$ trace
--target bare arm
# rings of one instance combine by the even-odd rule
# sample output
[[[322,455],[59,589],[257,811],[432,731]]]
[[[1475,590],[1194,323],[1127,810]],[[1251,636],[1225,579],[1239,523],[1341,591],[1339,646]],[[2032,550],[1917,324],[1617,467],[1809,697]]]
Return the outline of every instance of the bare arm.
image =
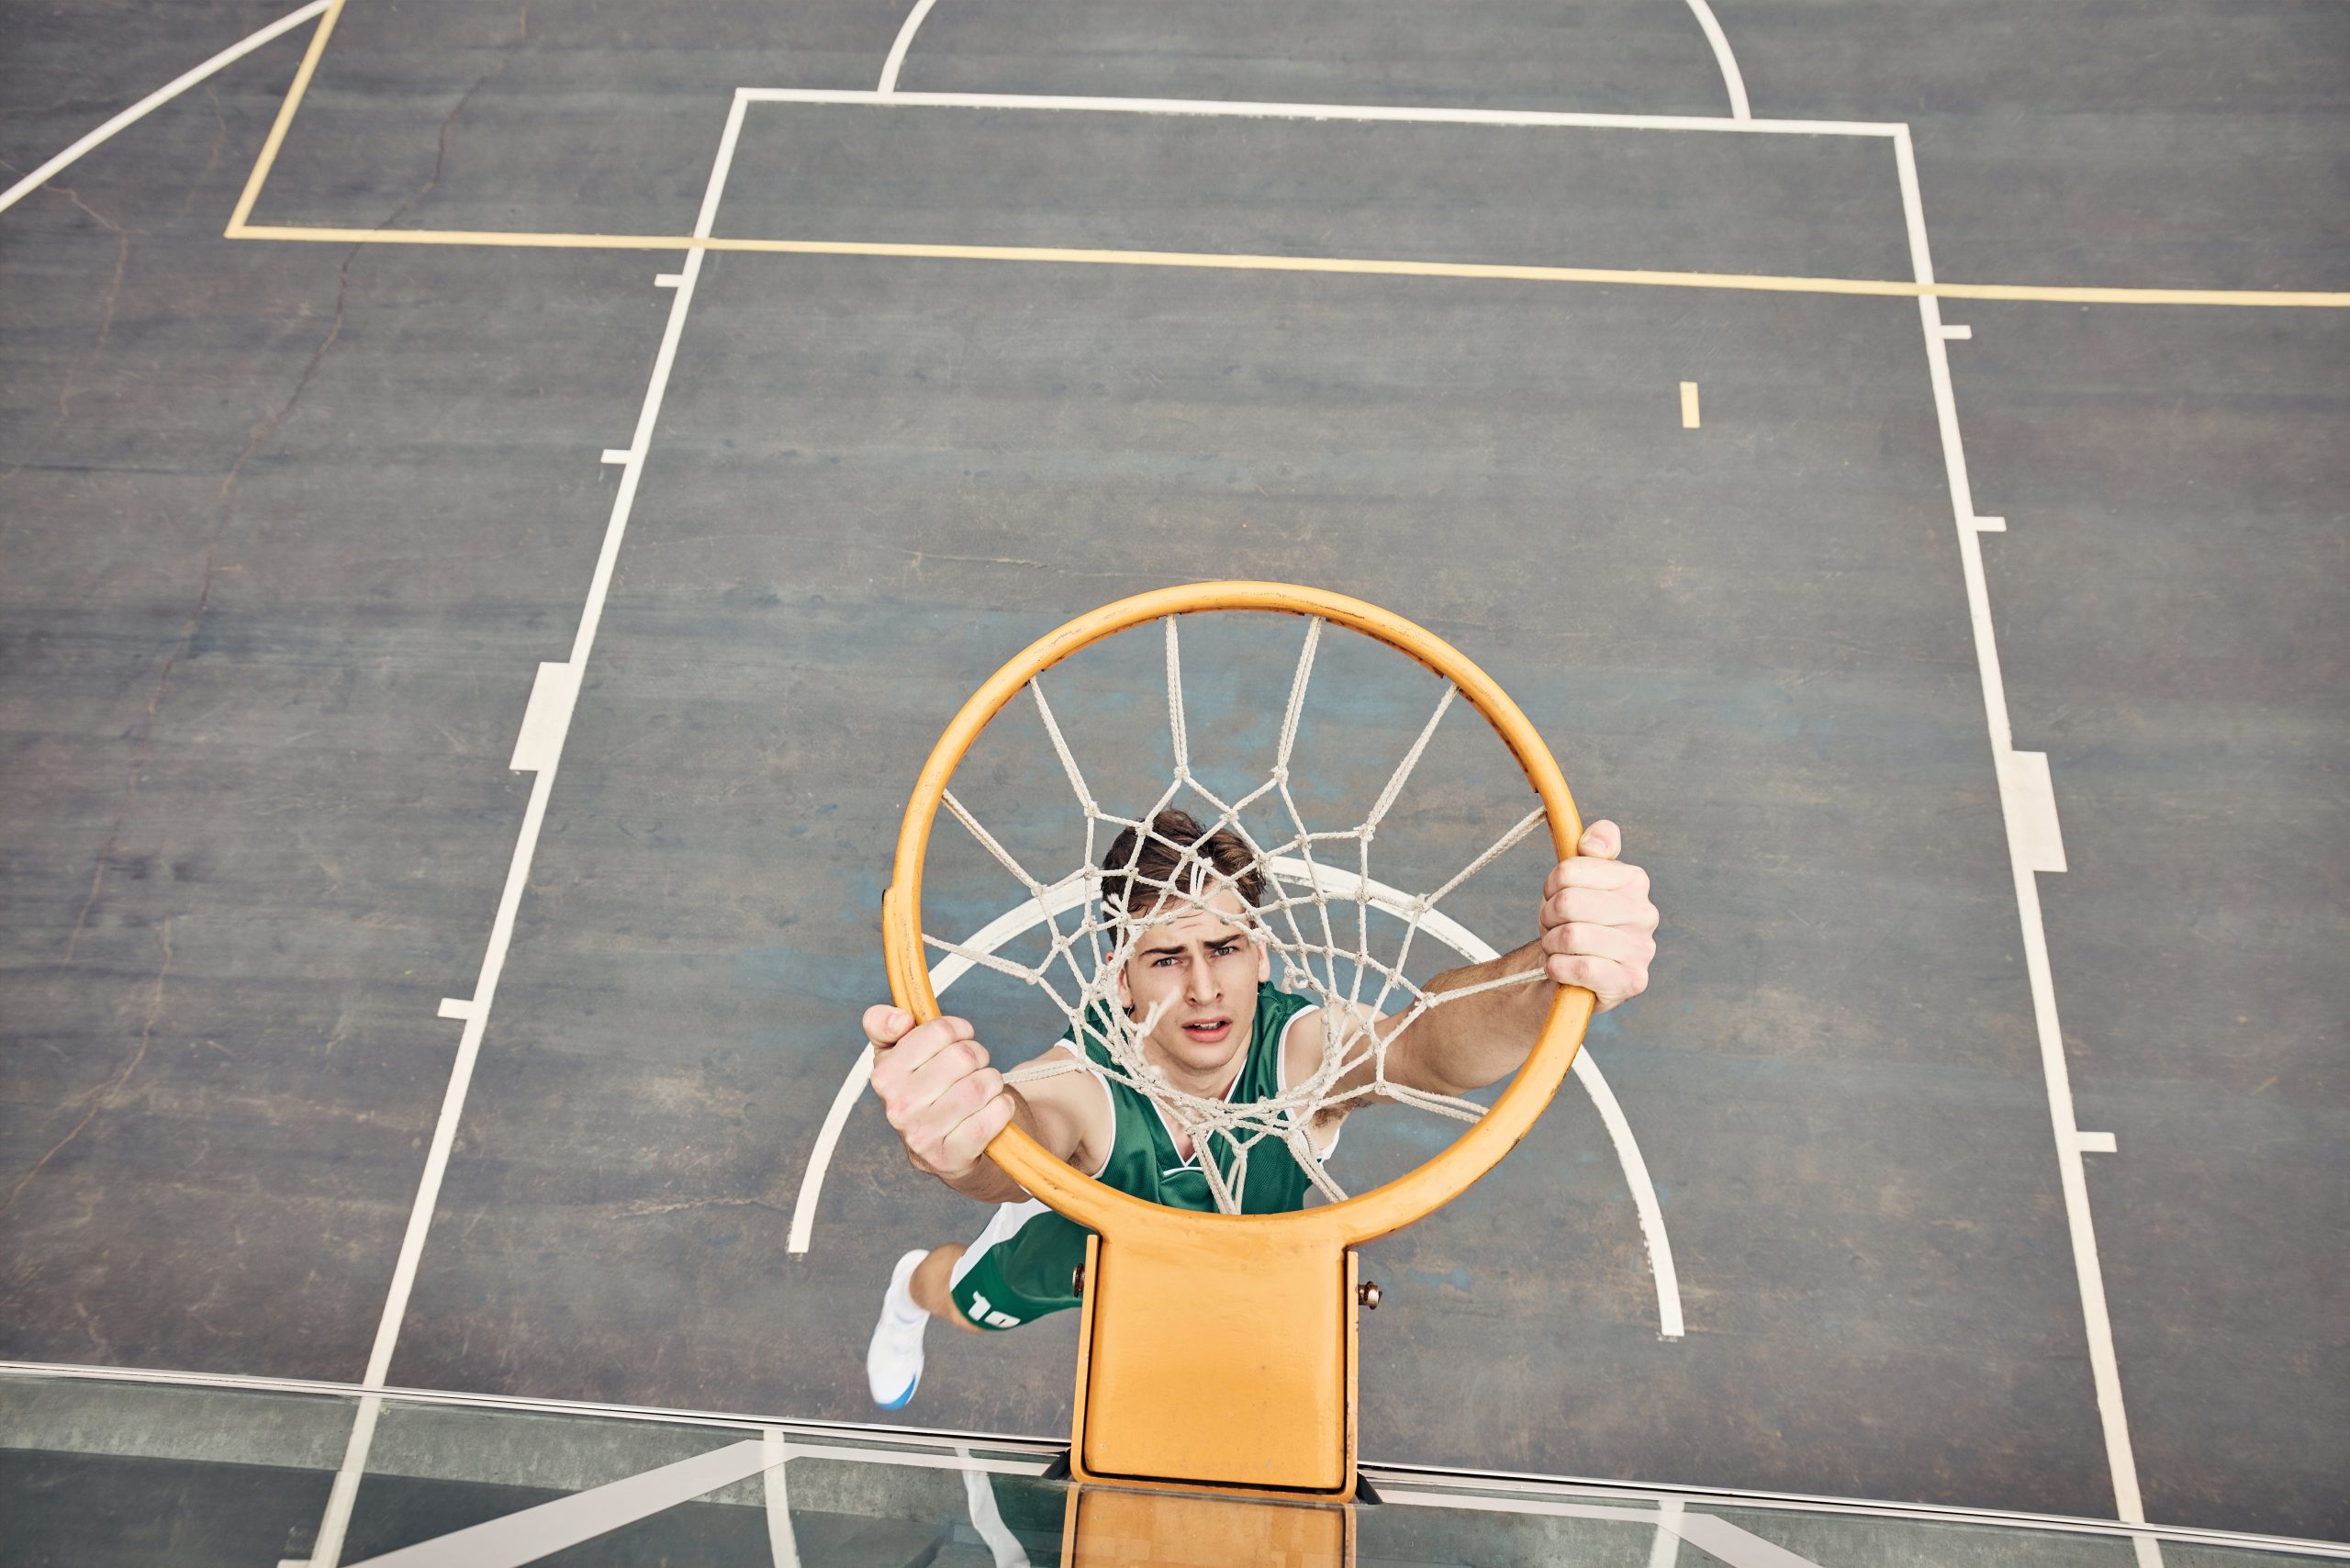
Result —
[[[910,1013],[878,1005],[867,1012],[863,1025],[876,1053],[873,1085],[914,1167],[976,1201],[995,1204],[1024,1200],[1029,1194],[984,1152],[987,1145],[1005,1125],[1015,1123],[1058,1157],[1070,1161],[1086,1141],[1085,1102],[1075,1092],[1084,1075],[1064,1074],[1016,1089],[1005,1084],[968,1021],[945,1016],[916,1027]]]
[[[1517,1070],[1539,1036],[1559,985],[1580,985],[1595,993],[1596,1012],[1609,1010],[1646,989],[1659,918],[1645,871],[1618,861],[1622,834],[1612,822],[1598,822],[1587,828],[1575,857],[1559,863],[1545,880],[1535,940],[1498,958],[1444,972],[1425,989],[1436,998],[1538,969],[1544,977],[1438,1002],[1409,1018],[1335,1020],[1325,1026],[1350,1036],[1349,1054],[1362,1050],[1360,1030],[1377,1028],[1387,1040],[1386,1077],[1397,1083],[1454,1096],[1496,1082]],[[1368,1058],[1341,1077],[1341,1092],[1367,1090],[1375,1074]]]
[[[1559,986],[1541,977],[1451,1000],[1438,1000],[1446,994],[1542,969],[1543,953],[1539,939],[1494,960],[1445,971],[1426,988],[1435,1004],[1398,1027],[1399,1020],[1380,1021],[1388,1035],[1387,1076],[1399,1083],[1456,1097],[1496,1082],[1516,1071],[1532,1049],[1555,999]]]

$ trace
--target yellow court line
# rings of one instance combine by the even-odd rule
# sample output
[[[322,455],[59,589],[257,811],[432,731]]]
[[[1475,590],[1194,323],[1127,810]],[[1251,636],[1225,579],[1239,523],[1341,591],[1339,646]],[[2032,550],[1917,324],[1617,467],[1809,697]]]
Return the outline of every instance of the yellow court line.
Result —
[[[340,17],[346,0],[335,0],[323,14],[229,222],[225,235],[230,238],[248,238],[245,220],[249,217],[322,55],[329,38]]]
[[[772,240],[528,231],[401,230],[248,224],[248,219],[347,0],[334,0],[319,22],[224,233],[237,240],[467,247],[672,251],[703,250],[767,253],[938,259],[1592,284],[1859,297],[2099,304],[2331,308],[2350,307],[2350,292],[2133,288],[1946,284],[1826,277],[1328,257],[1069,248]]]
[[[2350,308],[2350,292],[2114,288],[1903,282],[1892,280],[1357,258],[1092,249],[524,231],[408,230],[241,225],[229,237],[272,241],[431,246],[717,252],[987,261],[1591,284],[1886,297],[2103,304]]]

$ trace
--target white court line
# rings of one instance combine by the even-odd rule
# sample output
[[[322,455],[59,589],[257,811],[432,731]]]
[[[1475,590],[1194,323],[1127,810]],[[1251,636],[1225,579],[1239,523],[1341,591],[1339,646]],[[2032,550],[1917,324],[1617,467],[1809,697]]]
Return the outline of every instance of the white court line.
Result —
[[[2043,752],[2010,751],[1999,759],[1999,780],[2004,815],[2011,841],[2025,868],[2034,872],[2061,873],[2067,870],[2048,758]]]
[[[513,764],[535,767],[532,785],[473,997],[453,999],[464,1011],[464,1028],[362,1383],[369,1391],[385,1388],[506,958],[571,718],[643,470],[641,462],[624,466],[569,660],[542,666]],[[696,246],[688,251],[630,450],[647,452],[706,252]],[[314,1563],[330,1568],[339,1551],[374,1431],[375,1403],[364,1400],[321,1528]],[[732,101],[693,237],[708,239],[739,139],[745,102],[739,95]]]
[[[1251,118],[1524,127],[1689,130],[1755,134],[1890,137],[1906,129],[1901,123],[1800,119],[1773,120],[1726,118],[1172,98],[783,88],[744,88],[737,91],[754,102],[1145,114],[1220,118]]]
[[[789,1455],[785,1433],[779,1428],[767,1428],[761,1433],[767,1463],[763,1474],[763,1499],[773,1568],[803,1568],[790,1518],[787,1466]]]
[[[2050,958],[2036,879],[2052,849],[2041,837],[2055,829],[2053,790],[2047,800],[2045,826],[2034,827],[2035,812],[2018,800],[2016,780],[2031,769],[2018,763],[1988,600],[1980,528],[1968,480],[1938,297],[1925,294],[1919,303],[1997,778],[1999,781],[2030,989],[2058,1161],[2061,1186],[2083,1310],[2093,1382],[2119,1520],[2134,1525],[2145,1520],[2086,1182],[2086,1170],[2053,989]],[[1934,281],[1911,139],[1905,127],[1894,142],[1916,281],[1926,286]],[[2138,1536],[2134,1545],[2142,1568],[2160,1564],[2159,1545],[2151,1537]],[[2061,864],[2061,843],[2053,851]]]
[[[129,126],[241,58],[326,11],[334,0],[314,0],[203,62],[110,118],[30,173],[0,196],[0,212],[4,212],[63,169]]]
[[[1653,1184],[1629,1124],[1587,1044],[1577,1055],[1572,1073],[1590,1097],[1607,1131],[1636,1208],[1657,1296],[1661,1338],[1680,1338],[1685,1330],[1675,1263]],[[813,1146],[794,1205],[786,1250],[793,1255],[808,1252],[823,1182],[847,1117],[870,1079],[873,1054],[868,1047],[856,1052]],[[1088,893],[1080,872],[1054,884],[1041,899],[1026,899],[968,937],[962,946],[972,953],[988,954],[1048,918],[1079,907]],[[1439,910],[1418,914],[1422,929],[1471,962],[1487,962],[1500,956],[1495,948]],[[1318,878],[1321,887],[1336,899],[1353,899],[1359,882],[1355,873],[1277,856],[1267,866],[1273,875],[1297,883]],[[933,991],[941,996],[975,966],[968,957],[950,953],[931,970]],[[1412,918],[1410,897],[1372,879],[1367,885],[1372,905],[1400,918]]]
[[[1443,1493],[1472,1511],[1495,1494],[1623,1497],[1652,1506],[1677,1500],[1694,1506],[1951,1526],[1989,1527],[2098,1538],[2149,1536],[2189,1544],[2350,1562],[2350,1543],[2175,1525],[2129,1526],[2103,1518],[1768,1491],[1632,1483],[1610,1478],[1463,1469],[1366,1459],[1361,1469],[1382,1490]],[[966,1464],[943,1450],[947,1444],[1031,1457],[989,1463],[1002,1473],[1040,1473],[1063,1445],[1029,1436],[841,1422],[795,1421],[764,1414],[636,1406],[418,1388],[393,1388],[373,1393],[375,1397],[451,1410],[503,1412],[702,1428],[759,1435],[773,1428],[786,1433],[793,1455],[887,1465],[907,1451],[936,1454],[938,1469]],[[348,1383],[87,1364],[0,1361],[0,1375],[91,1383],[354,1398],[369,1394]]]
[[[769,1464],[767,1443],[755,1438],[369,1558],[352,1568],[516,1568],[677,1506],[759,1473]]]
[[[1617,1522],[1652,1527],[1662,1538],[1668,1532],[1677,1540],[1685,1540],[1733,1568],[1818,1568],[1818,1564],[1714,1516],[1531,1498],[1486,1497],[1475,1504],[1479,1511]],[[1432,1507],[1459,1507],[1464,1501],[1459,1495],[1443,1493],[1420,1494],[1384,1484],[1381,1488],[1382,1505]]]
[[[1745,84],[1726,34],[1707,0],[1686,0],[1707,38],[1723,78],[1733,118],[1742,121],[1751,118]]]
[[[493,924],[468,1016],[363,1383],[380,1388],[387,1373],[475,1065],[498,984],[568,727],[570,706],[565,706],[563,733],[535,736],[532,760],[541,761]],[[570,657],[564,666],[566,685],[575,690],[593,645],[612,571],[637,491],[642,465],[631,464],[623,471]],[[662,402],[705,252],[689,250],[642,408],[632,448],[645,451]],[[732,105],[695,236],[707,238],[734,151],[744,106],[739,97]]]
[[[1659,1503],[1660,1517],[1647,1568],[1677,1568],[1682,1538],[1676,1527],[1685,1513],[1685,1502],[1679,1498],[1665,1498]]]
[[[877,92],[882,95],[893,94],[907,53],[914,36],[934,5],[936,0],[917,0],[901,27],[888,55],[879,78]]]
[[[338,1568],[360,1484],[380,1415],[383,1397],[372,1394],[360,1397],[343,1457],[336,1472],[309,1562],[309,1568]]]
[[[543,662],[539,666],[509,765],[509,771],[550,772],[555,765],[575,709],[583,671],[575,664]],[[443,1016],[468,1016],[447,1012],[444,1005]]]

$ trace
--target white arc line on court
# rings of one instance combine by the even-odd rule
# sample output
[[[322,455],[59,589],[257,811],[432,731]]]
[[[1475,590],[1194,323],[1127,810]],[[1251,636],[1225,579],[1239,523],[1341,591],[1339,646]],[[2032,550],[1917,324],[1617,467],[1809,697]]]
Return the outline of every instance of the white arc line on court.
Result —
[[[1587,1092],[1606,1128],[1635,1205],[1657,1294],[1661,1338],[1680,1338],[1685,1332],[1676,1267],[1654,1186],[1628,1122],[1587,1044],[1575,1058],[1572,1074]],[[834,1100],[813,1146],[794,1205],[787,1243],[789,1254],[807,1253],[823,1182],[848,1116],[871,1079],[872,1053],[869,1047],[857,1052]],[[1054,884],[1042,897],[1024,900],[970,936],[962,946],[972,953],[988,954],[1047,919],[1078,907],[1088,893],[1080,872]],[[1373,879],[1366,881],[1371,904],[1400,918],[1417,918],[1423,929],[1470,962],[1487,962],[1500,956],[1496,949],[1438,909],[1417,913],[1409,896]],[[1300,883],[1315,879],[1334,898],[1353,899],[1360,880],[1355,873],[1277,856],[1267,864],[1274,877]],[[974,967],[971,958],[950,953],[931,970],[933,991],[940,996]]]
[[[1979,530],[1965,464],[1939,300],[1928,294],[1919,298],[1921,326],[1944,459],[1995,769],[1998,778],[2036,1031],[2057,1155],[2060,1183],[2082,1305],[2091,1372],[2119,1520],[2143,1524],[2145,1520],[2086,1182],[2086,1170],[2053,991],[2051,964],[2036,878],[2048,852],[2020,811],[2009,781],[2020,775],[1990,610]],[[1906,127],[1893,142],[1916,280],[1931,285],[1933,274],[1912,143]],[[2153,1568],[2161,1562],[2159,1543],[2143,1535],[2133,1541],[2141,1568]],[[2054,823],[2053,792],[2045,808],[2049,826]]]
[[[326,11],[334,0],[314,0],[216,55],[110,118],[25,176],[0,196],[0,212],[4,212],[63,169],[123,129],[241,58]]]
[[[905,58],[914,37],[937,0],[917,0],[901,27],[886,59],[877,89],[882,95],[893,95]]]
[[[1733,118],[1743,121],[1752,118],[1743,80],[1726,34],[1707,0],[1686,0],[1707,39],[1723,78]]]

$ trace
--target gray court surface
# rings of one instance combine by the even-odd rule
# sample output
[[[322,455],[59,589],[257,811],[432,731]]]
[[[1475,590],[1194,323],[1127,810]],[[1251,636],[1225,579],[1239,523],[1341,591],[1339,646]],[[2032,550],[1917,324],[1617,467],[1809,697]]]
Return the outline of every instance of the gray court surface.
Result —
[[[877,911],[906,788],[962,698],[1031,637],[1125,593],[1195,578],[1280,577],[1360,595],[1427,625],[1497,677],[1550,739],[1586,814],[1618,820],[1665,913],[1652,991],[1592,1029],[1592,1065],[1492,1179],[1369,1254],[1361,1444],[1367,1458],[2350,1538],[2350,1107],[2344,1073],[2350,312],[2246,297],[2350,286],[2350,9],[2315,2],[2082,8],[1721,0],[1719,55],[1686,0],[1425,5],[938,2],[910,37],[905,0],[675,6],[346,2],[253,200],[245,238],[224,237],[319,25],[307,21],[174,96],[0,213],[0,1356],[862,1421],[862,1348],[896,1255],[977,1232],[985,1214],[910,1172],[868,1095],[824,1136],[881,980]],[[196,1],[0,9],[0,172],[9,183],[285,7]],[[1066,1427],[1075,1330],[1065,1319],[983,1341],[941,1330],[906,1421],[1049,1438]],[[1315,788],[1366,801],[1422,713],[1416,671],[1330,693],[1376,745],[1329,762]],[[1047,834],[1068,800],[1046,748],[988,762],[1013,831]],[[1532,880],[1497,866],[1455,912],[1494,947],[1528,936]],[[1143,660],[1070,696],[1101,734],[1164,700]],[[1412,809],[1467,860],[1483,803],[1449,775]],[[1943,283],[2025,286],[2010,299],[1834,291],[1916,281],[1922,240]],[[1442,1135],[1399,1114],[1345,1151],[1371,1170]],[[937,905],[966,930],[1010,902],[973,882]],[[2068,299],[2065,287],[2223,291],[2196,301]],[[1261,743],[1264,704],[1228,701],[1207,727]],[[820,242],[831,254],[689,246],[713,241]]]

